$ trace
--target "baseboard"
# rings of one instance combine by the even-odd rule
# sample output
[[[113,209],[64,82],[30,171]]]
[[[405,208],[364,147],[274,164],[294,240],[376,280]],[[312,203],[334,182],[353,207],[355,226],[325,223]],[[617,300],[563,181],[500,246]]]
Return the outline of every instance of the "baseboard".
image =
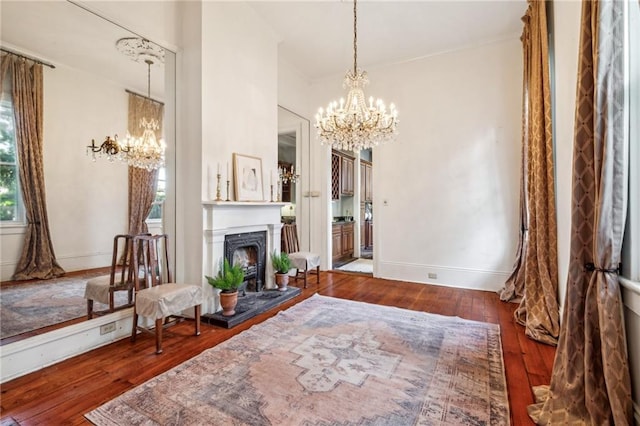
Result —
[[[99,268],[111,265],[112,259],[112,253],[110,252],[98,252],[83,254],[74,254],[57,256],[56,259],[62,268],[68,272],[86,270]],[[12,278],[19,260],[8,260],[0,263],[0,281],[10,281]]]
[[[96,348],[103,346],[130,336],[132,324],[132,308],[131,308],[55,330],[8,344],[0,346],[0,384],[8,381]],[[101,326],[114,323],[116,329],[101,335]]]
[[[434,265],[416,264],[400,262],[381,262],[378,263],[374,276],[388,279],[439,285],[451,287],[491,291],[498,291],[503,287],[505,282],[509,276],[511,272],[462,268],[457,268]]]

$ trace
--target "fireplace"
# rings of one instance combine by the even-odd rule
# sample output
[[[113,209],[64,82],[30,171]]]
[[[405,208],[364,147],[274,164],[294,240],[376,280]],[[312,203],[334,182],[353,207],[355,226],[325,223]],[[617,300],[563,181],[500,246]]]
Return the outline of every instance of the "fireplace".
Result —
[[[263,291],[277,288],[274,282],[273,269],[269,258],[269,254],[280,247],[282,225],[280,219],[280,210],[284,203],[266,202],[240,202],[204,201],[203,206],[203,276],[214,276],[218,273],[220,262],[225,258],[232,262],[234,253],[236,248],[245,247],[236,254],[236,260],[247,261],[248,273],[254,281],[247,283],[248,296],[253,296],[251,291],[258,289]],[[202,314],[213,314],[221,310],[218,293],[203,279],[203,286],[204,298],[202,308]],[[236,244],[233,239],[239,239],[241,244]]]
[[[236,234],[229,234],[225,235],[224,248],[224,256],[231,264],[243,266],[245,274],[245,281],[240,289],[240,294],[244,295],[244,291],[255,292],[263,291],[265,280],[266,253],[267,231],[259,231],[257,232],[248,232]]]

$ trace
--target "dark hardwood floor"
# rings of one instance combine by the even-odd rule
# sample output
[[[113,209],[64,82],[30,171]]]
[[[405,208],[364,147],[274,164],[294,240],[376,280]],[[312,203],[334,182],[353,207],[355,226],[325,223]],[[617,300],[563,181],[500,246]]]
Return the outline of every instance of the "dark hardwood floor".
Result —
[[[1,385],[0,419],[3,426],[13,424],[12,420],[21,425],[69,425],[90,424],[83,418],[84,414],[128,390],[246,329],[276,314],[278,310],[285,309],[317,292],[323,295],[440,314],[500,324],[512,425],[534,424],[528,419],[526,407],[533,402],[531,385],[549,384],[555,348],[535,342],[524,335],[524,328],[514,323],[513,314],[516,304],[502,303],[495,293],[434,286],[378,279],[365,276],[325,272],[321,274],[321,282],[317,286],[314,279],[298,298],[229,330],[203,324],[200,337],[192,336],[193,325],[187,321],[167,330],[163,345],[164,353],[156,356],[154,336],[143,334],[133,343],[126,339],[75,357]]]

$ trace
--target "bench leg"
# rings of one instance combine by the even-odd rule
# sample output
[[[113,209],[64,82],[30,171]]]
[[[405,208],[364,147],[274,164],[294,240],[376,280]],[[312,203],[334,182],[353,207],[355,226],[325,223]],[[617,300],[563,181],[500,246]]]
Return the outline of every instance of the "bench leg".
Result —
[[[87,315],[89,320],[93,318],[93,300],[91,299],[87,299]]]
[[[320,269],[319,265],[318,267],[316,267],[317,283],[318,285],[320,282],[320,277],[319,273],[320,271],[319,267]]]

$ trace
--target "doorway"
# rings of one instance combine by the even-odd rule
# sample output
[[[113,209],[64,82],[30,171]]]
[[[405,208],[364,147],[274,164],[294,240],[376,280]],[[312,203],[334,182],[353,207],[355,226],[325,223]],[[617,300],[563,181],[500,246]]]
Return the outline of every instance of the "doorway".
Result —
[[[373,275],[373,154],[371,149],[367,149],[354,154],[350,152],[332,150],[331,173],[332,195],[331,200],[332,223],[332,269],[338,271]]]

